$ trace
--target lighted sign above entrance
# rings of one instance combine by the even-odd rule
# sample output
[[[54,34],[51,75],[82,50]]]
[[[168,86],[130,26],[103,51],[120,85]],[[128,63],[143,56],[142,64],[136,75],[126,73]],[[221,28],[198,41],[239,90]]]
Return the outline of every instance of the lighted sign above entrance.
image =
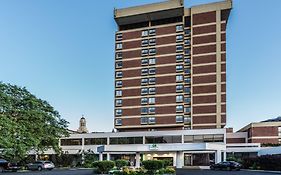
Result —
[[[158,145],[156,144],[151,144],[153,145],[149,145],[149,149],[152,150],[158,150]]]

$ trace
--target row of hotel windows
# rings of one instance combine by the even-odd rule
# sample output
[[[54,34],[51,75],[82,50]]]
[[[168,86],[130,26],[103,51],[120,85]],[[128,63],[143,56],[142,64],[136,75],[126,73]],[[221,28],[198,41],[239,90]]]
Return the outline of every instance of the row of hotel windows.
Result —
[[[154,55],[156,54],[156,48],[151,48],[149,49],[142,49],[141,52],[141,56]],[[184,50],[184,47],[181,43],[180,45],[176,45],[176,52],[180,52],[184,51],[185,55],[190,55],[191,51],[190,52],[190,48],[185,48]],[[117,50],[122,49],[122,43],[118,43],[117,42],[116,47]],[[120,52],[115,53],[120,55],[117,55],[116,56],[117,60],[118,59],[122,58],[122,54],[121,56],[120,53]],[[185,43],[185,45],[189,45],[190,44],[190,40],[186,40]]]
[[[154,87],[150,87],[152,88],[142,88],[141,91],[141,95],[154,94],[156,93],[156,88]],[[177,85],[176,88],[176,92],[184,92],[186,94],[190,94],[191,91],[190,87],[185,87],[182,85]],[[115,92],[115,96],[117,97],[121,97],[122,95],[122,90],[116,90]]]
[[[178,135],[174,135],[172,136],[160,136],[130,137],[110,137],[109,139],[109,143],[107,143],[107,138],[84,138],[84,145],[104,145],[111,144],[109,145],[130,144],[155,144],[176,143],[182,143],[182,136]],[[220,142],[224,142],[224,135],[222,134],[208,134],[206,135],[184,135],[183,142],[186,143],[203,143]],[[82,138],[78,138],[76,139],[62,139],[60,140],[61,146],[69,146],[82,145]]]
[[[156,98],[154,97],[148,97],[150,98],[145,97],[143,98],[141,98],[141,103],[142,105],[151,104],[155,104],[156,102]],[[177,95],[176,98],[176,102],[183,102],[187,104],[190,104],[191,100],[189,97],[185,97],[182,95]],[[122,99],[116,99],[115,104],[115,106],[122,106]]]
[[[144,37],[151,36],[155,36],[156,34],[156,29],[150,29],[148,30],[144,30],[141,32],[141,36]],[[184,31],[185,35],[190,35],[191,31],[190,33],[190,29],[185,29],[185,31],[183,27],[183,25],[176,25],[176,32],[181,32],[184,30]],[[119,41],[123,39],[122,33],[117,33],[116,36],[116,40]]]
[[[150,69],[144,68],[146,69],[142,69],[141,73],[143,73],[140,75],[155,75],[156,73],[156,68],[148,68]],[[192,80],[188,77],[187,76],[184,80],[184,75],[176,75],[176,82],[183,82],[183,79],[185,83],[190,83],[191,81]],[[117,71],[115,77],[118,78],[122,78],[123,76],[123,72],[119,71]],[[183,67],[182,65],[178,65],[176,66],[177,72],[179,72],[183,71]],[[143,85],[146,85],[148,82],[149,81],[148,78],[144,78],[146,79],[142,79],[141,82],[143,82]],[[184,72],[186,74],[190,74],[190,69],[185,69]],[[154,79],[150,81],[155,81],[155,79]]]
[[[151,87],[149,88],[141,88],[141,95],[155,94],[156,93],[156,89],[155,87]],[[187,94],[190,94],[191,90],[190,87],[185,87],[182,85],[177,85],[176,88],[176,92],[183,92]],[[117,97],[121,97],[122,95],[122,90],[116,90],[115,92],[115,96]],[[187,81],[185,82],[191,82],[189,81],[191,80]]]
[[[150,39],[145,39],[141,41],[141,46],[144,47],[148,46],[152,46],[156,45],[156,38],[152,38]],[[190,39],[183,40],[185,39],[184,38],[184,36],[182,35],[177,35],[176,38],[176,42],[182,42],[184,40],[184,41],[184,45],[190,45]],[[116,43],[116,49],[118,50],[123,48],[123,44],[121,43]]]
[[[155,65],[156,63],[156,58],[145,58],[141,59],[141,65],[144,66],[151,65]],[[176,62],[180,62],[184,61],[185,64],[190,64],[190,58],[188,57],[184,58],[184,57],[181,53],[180,55],[176,55]],[[116,66],[114,66],[118,69],[123,67],[122,61],[118,61],[117,63],[116,61]],[[122,53],[118,52],[118,53],[115,54],[117,55],[121,55],[122,58]]]
[[[156,112],[156,108],[154,107],[141,107],[141,114],[155,114]],[[176,112],[178,113],[182,113],[182,112],[186,113],[190,113],[191,112],[191,108],[189,107],[184,107],[184,105],[177,105],[176,108]],[[121,116],[123,112],[123,110],[121,109],[115,109],[115,115],[117,116]],[[188,101],[190,101],[189,98]]]

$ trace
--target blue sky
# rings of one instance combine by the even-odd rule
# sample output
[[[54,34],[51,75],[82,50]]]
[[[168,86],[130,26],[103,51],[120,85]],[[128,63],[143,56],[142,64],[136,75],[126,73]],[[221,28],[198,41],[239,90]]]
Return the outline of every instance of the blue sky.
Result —
[[[83,113],[88,121],[88,128],[92,131],[110,131],[113,127],[114,69],[114,35],[116,27],[113,17],[113,7],[119,8],[155,2],[160,0],[108,0],[104,1],[84,0],[24,0],[0,0],[0,81],[27,87],[30,91],[39,97],[46,100],[58,110],[62,116],[70,122],[70,129],[77,129],[79,119]],[[264,1],[260,0],[234,0],[234,7],[229,20],[227,32],[227,98],[228,126],[233,126],[236,130],[250,122],[263,120],[281,115],[281,77],[281,51],[281,25],[280,21],[281,15],[281,0]],[[216,0],[186,0],[184,5],[189,6],[203,3],[214,2]]]

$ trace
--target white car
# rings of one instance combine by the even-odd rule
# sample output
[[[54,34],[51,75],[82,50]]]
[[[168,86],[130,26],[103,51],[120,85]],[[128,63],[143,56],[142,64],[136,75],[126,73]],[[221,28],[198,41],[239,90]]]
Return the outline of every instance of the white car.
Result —
[[[40,171],[45,170],[51,170],[55,168],[55,165],[50,161],[36,161],[36,162],[28,164],[27,167],[28,170],[36,170]]]

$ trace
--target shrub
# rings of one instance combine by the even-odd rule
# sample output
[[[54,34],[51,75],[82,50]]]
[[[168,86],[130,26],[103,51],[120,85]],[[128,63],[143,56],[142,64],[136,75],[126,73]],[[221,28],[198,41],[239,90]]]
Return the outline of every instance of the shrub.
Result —
[[[164,170],[164,174],[175,174],[176,172],[174,168],[168,167],[170,168],[165,168]]]
[[[143,161],[142,163],[144,167],[148,172],[150,174],[156,174],[156,171],[159,170],[164,167],[164,165],[163,161],[155,160],[145,160],[147,161]]]
[[[116,167],[119,169],[123,168],[124,166],[128,166],[128,161],[119,159],[120,160],[116,160],[115,163]]]
[[[277,171],[281,171],[281,155],[265,155],[263,156],[251,158],[244,158],[242,163],[244,168],[255,169],[270,170]]]
[[[93,163],[93,167],[96,167],[98,172],[99,172],[103,173],[101,174],[108,173],[109,169],[110,171],[114,166],[115,165],[113,161],[97,161]]]
[[[166,159],[168,160],[163,160],[163,164],[164,168],[169,167],[167,166],[172,166],[173,165],[173,161],[171,160]]]

